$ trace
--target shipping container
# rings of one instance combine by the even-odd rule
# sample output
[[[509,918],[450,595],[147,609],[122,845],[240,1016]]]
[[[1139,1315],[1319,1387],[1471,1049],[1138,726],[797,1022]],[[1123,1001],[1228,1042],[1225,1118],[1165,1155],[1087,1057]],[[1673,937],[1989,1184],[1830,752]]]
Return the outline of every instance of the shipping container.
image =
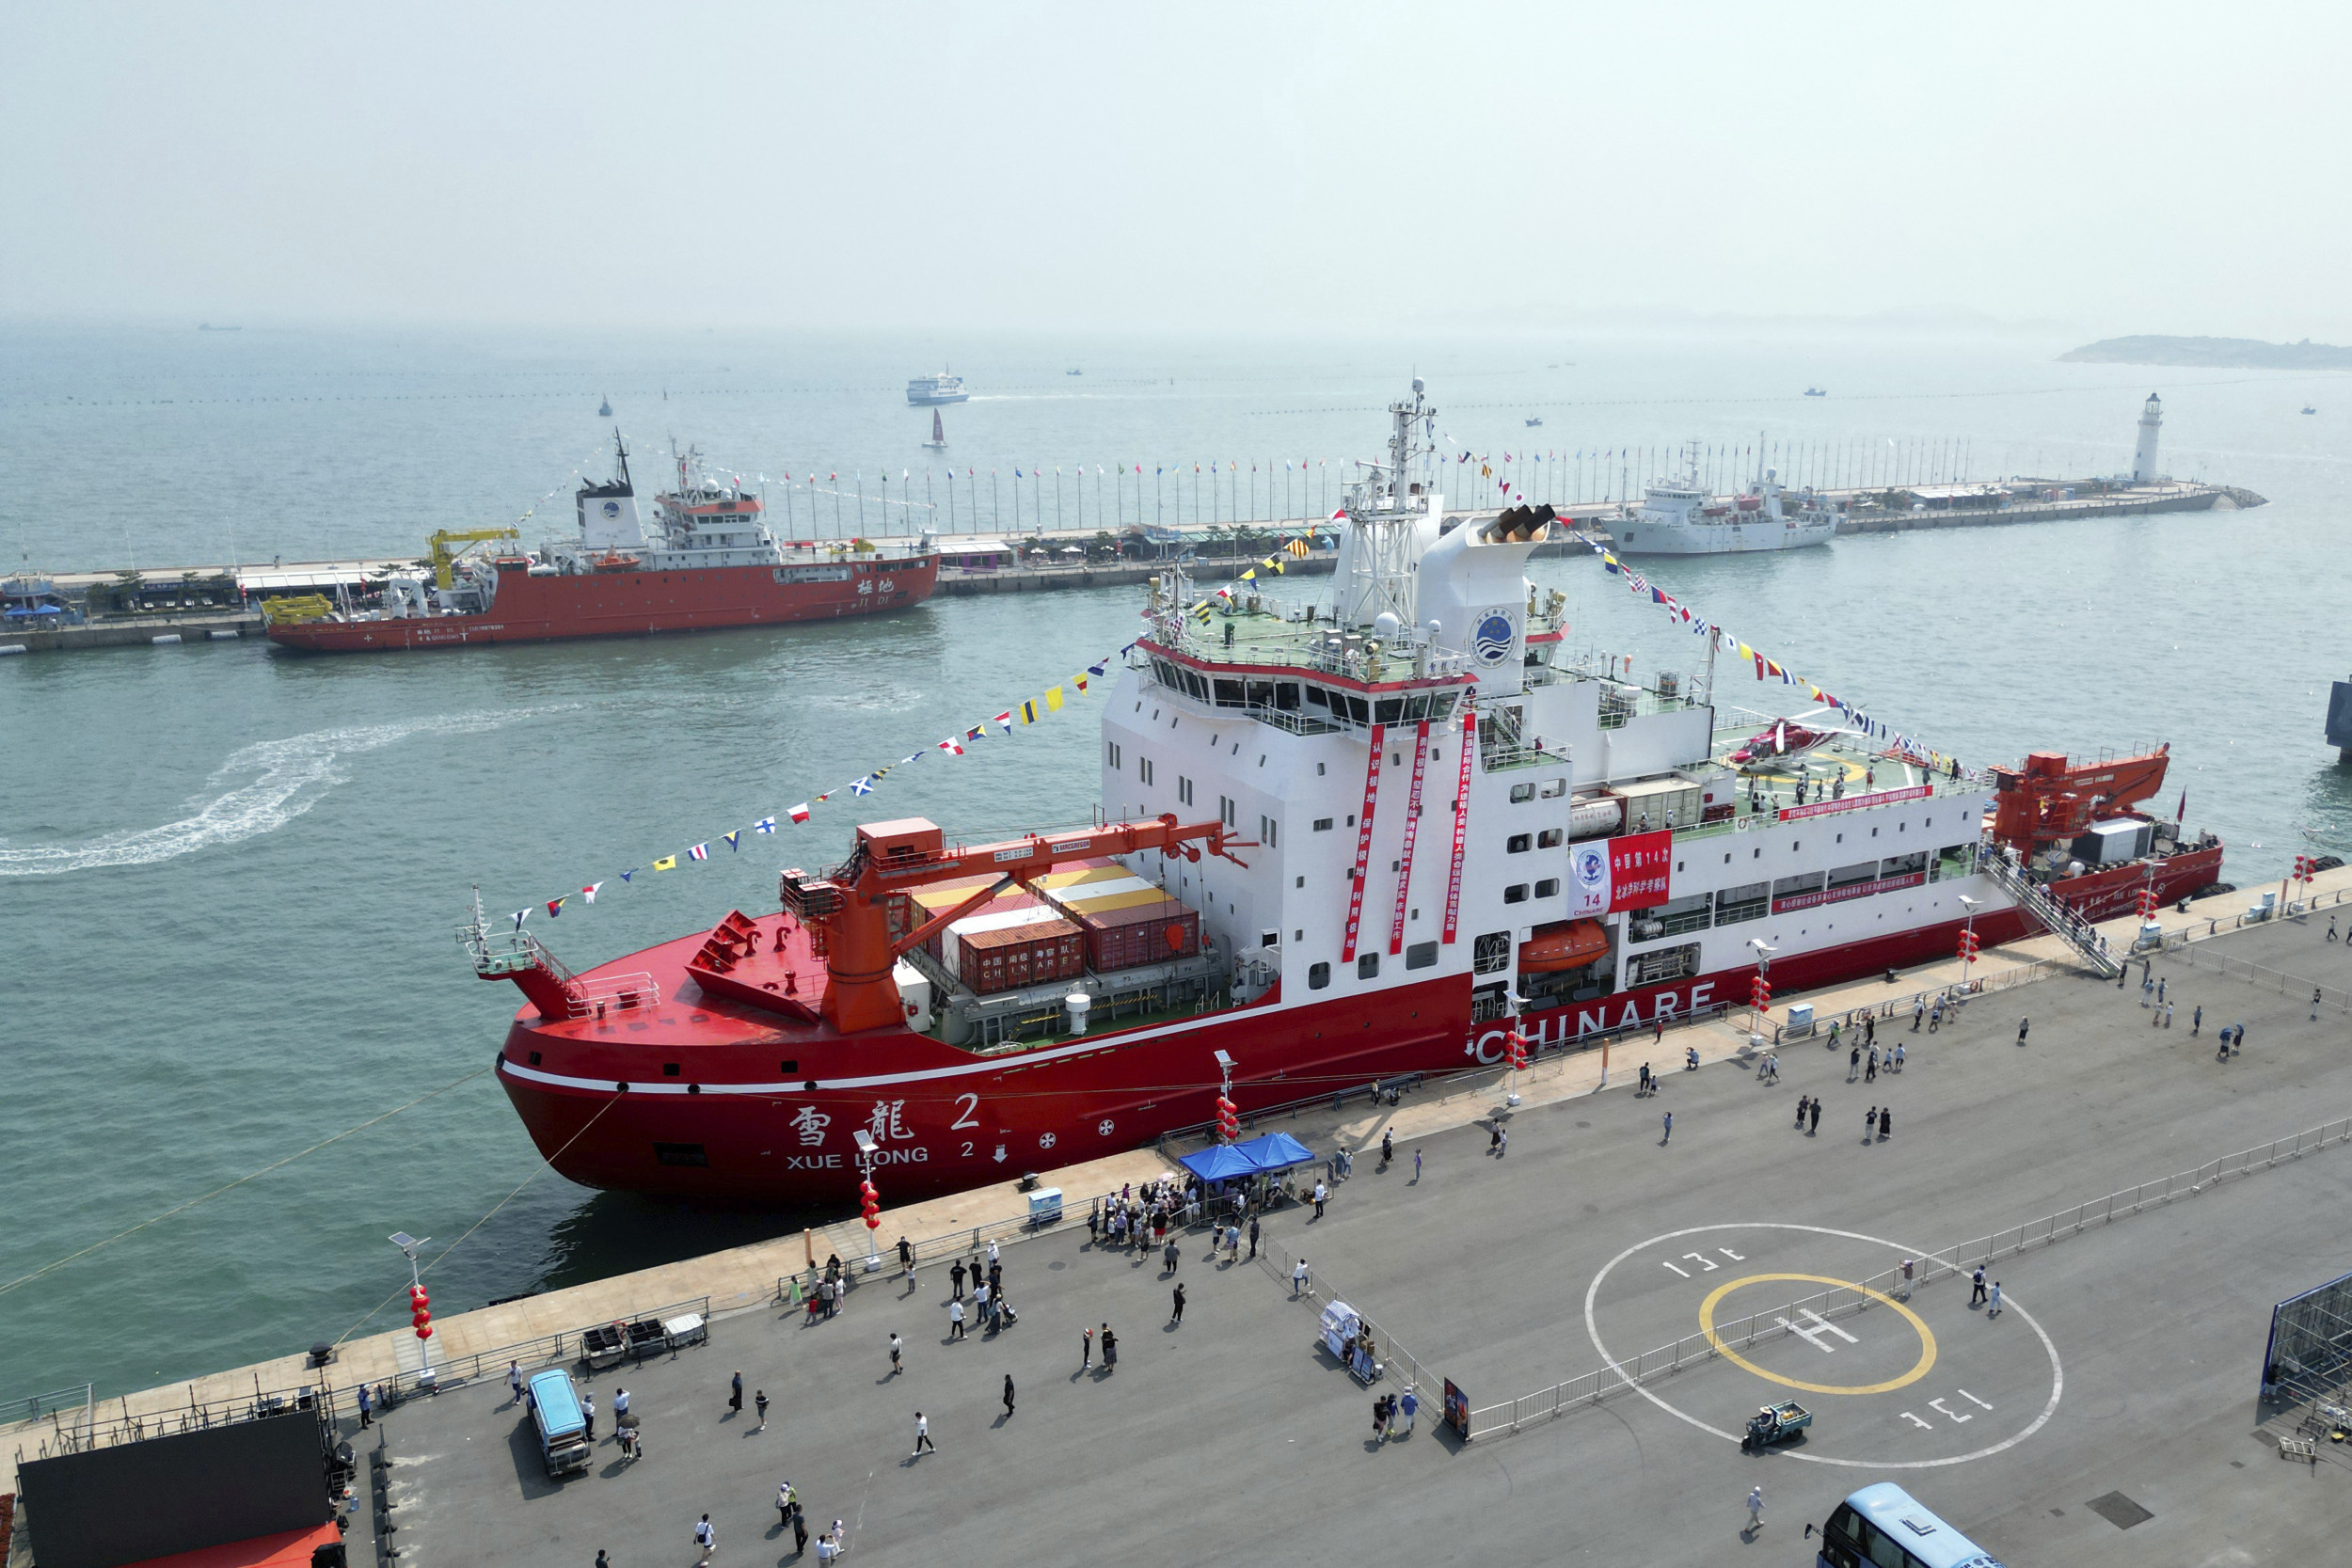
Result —
[[[1088,940],[1078,927],[1048,913],[1039,921],[958,934],[959,974],[963,984],[977,994],[988,994],[1079,977],[1086,970]]]
[[[1017,892],[1001,895],[976,913],[955,922],[926,942],[926,948],[951,972],[961,964],[957,950],[961,938],[968,933],[998,929],[1054,919],[1057,912],[1035,896]]]
[[[1084,934],[1086,966],[1099,974],[1196,954],[1200,948],[1200,918],[1197,911],[1164,895],[1154,901],[1093,911],[1071,911]]]

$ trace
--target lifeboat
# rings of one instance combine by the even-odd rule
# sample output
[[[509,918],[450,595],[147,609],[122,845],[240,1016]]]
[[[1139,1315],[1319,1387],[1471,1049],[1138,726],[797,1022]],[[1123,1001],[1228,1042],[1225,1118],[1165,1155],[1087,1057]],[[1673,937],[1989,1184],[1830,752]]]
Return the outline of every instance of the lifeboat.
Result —
[[[639,557],[613,552],[610,552],[593,559],[595,569],[600,572],[628,571],[637,569],[642,562]]]
[[[1518,967],[1522,973],[1553,973],[1581,968],[1608,954],[1610,942],[1601,923],[1591,919],[1579,919],[1540,929],[1518,947]]]

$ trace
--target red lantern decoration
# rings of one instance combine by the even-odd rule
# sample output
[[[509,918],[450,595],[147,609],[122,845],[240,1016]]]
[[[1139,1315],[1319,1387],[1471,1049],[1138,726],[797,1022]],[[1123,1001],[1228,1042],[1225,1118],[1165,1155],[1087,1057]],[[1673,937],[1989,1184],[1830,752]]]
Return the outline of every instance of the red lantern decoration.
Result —
[[[879,1228],[881,1223],[878,1192],[873,1182],[869,1179],[862,1181],[860,1190],[864,1221],[869,1230]]]
[[[1229,1143],[1237,1139],[1240,1128],[1236,1104],[1221,1092],[1215,1103],[1216,1123],[1220,1136]]]
[[[1760,972],[1751,981],[1751,1006],[1757,1013],[1770,1013],[1772,1002],[1772,990],[1766,977]]]
[[[1965,964],[1974,964],[1978,959],[1980,943],[1972,929],[1963,929],[1958,944],[1958,953]]]
[[[1509,1032],[1507,1038],[1508,1065],[1514,1070],[1524,1070],[1528,1064],[1527,1042],[1523,1034],[1516,1028]]]
[[[412,1324],[417,1338],[421,1341],[429,1338],[432,1334],[429,1296],[420,1285],[412,1285],[409,1294],[412,1307]]]

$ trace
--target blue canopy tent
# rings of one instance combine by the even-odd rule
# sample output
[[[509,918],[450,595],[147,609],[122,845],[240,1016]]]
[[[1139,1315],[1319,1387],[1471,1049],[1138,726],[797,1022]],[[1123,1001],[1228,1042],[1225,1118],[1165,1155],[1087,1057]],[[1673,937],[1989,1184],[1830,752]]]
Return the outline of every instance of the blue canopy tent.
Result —
[[[1180,1164],[1205,1181],[1215,1181],[1253,1175],[1260,1168],[1242,1154],[1238,1147],[1222,1145],[1181,1157]]]
[[[1303,1145],[1287,1133],[1276,1132],[1238,1145],[1231,1146],[1231,1152],[1243,1157],[1250,1163],[1250,1168],[1261,1173],[1274,1173],[1314,1161],[1316,1157]]]

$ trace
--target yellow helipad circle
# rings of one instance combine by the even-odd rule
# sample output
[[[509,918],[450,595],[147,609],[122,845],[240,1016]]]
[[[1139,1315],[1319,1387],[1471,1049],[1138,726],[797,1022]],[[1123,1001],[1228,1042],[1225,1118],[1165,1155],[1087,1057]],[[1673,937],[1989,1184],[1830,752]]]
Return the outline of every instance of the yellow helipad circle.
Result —
[[[1927,1324],[1905,1305],[1869,1288],[1838,1278],[1803,1274],[1760,1274],[1727,1282],[1708,1294],[1698,1312],[1702,1329],[1712,1347],[1726,1359],[1756,1375],[1794,1389],[1820,1394],[1863,1395],[1890,1391],[1916,1382],[1931,1369],[1937,1357],[1936,1340]],[[1753,1363],[1725,1345],[1714,1331],[1714,1312],[1720,1300],[1732,1291],[1748,1285],[1776,1281],[1809,1282],[1855,1291],[1893,1309],[1911,1324],[1922,1341],[1922,1354],[1913,1368],[1896,1379],[1868,1385],[1840,1386],[1804,1382],[1774,1373]]]

